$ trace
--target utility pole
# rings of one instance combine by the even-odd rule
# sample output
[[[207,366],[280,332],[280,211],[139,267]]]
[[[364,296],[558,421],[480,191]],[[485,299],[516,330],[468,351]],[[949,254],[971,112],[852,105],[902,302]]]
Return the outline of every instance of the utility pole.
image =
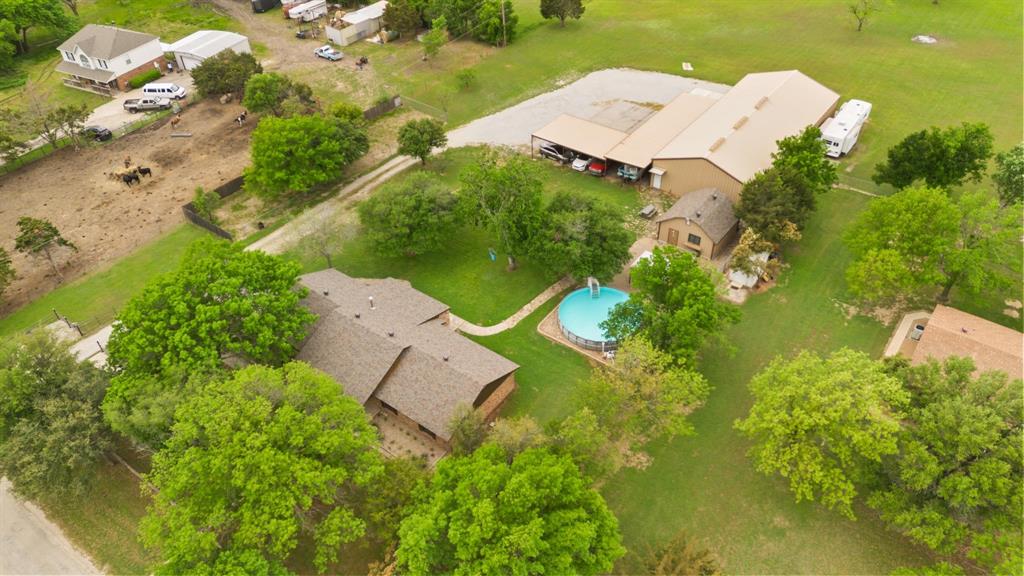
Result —
[[[507,47],[507,30],[505,10],[505,0],[499,0],[501,9],[502,27],[502,47]]]

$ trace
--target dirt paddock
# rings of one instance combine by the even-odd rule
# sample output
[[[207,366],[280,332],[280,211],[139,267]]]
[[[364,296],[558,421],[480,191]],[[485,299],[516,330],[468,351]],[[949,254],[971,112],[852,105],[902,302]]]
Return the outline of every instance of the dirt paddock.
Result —
[[[240,175],[249,162],[249,138],[257,119],[251,116],[241,128],[233,121],[242,108],[237,102],[224,105],[214,101],[204,101],[183,109],[180,124],[172,130],[168,117],[122,138],[78,151],[67,148],[0,178],[0,243],[11,255],[18,277],[4,294],[0,315],[57,287],[57,279],[45,261],[38,261],[13,251],[18,218],[22,216],[45,218],[53,222],[63,235],[78,246],[80,252],[70,255],[63,270],[65,281],[70,281],[118,260],[144,244],[184,222],[180,206],[191,199],[196,186],[211,188]],[[107,173],[124,171],[125,156],[130,156],[132,165],[151,168],[153,177],[143,176],[140,183],[129,187],[108,177]],[[171,133],[191,133],[192,137],[174,138]]]

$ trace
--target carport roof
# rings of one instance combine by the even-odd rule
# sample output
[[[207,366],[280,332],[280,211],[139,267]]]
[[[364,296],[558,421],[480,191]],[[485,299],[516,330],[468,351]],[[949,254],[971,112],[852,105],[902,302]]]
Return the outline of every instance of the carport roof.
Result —
[[[627,137],[626,133],[567,114],[562,114],[550,123],[533,133],[535,137],[596,158],[605,158],[609,151]]]
[[[606,155],[609,159],[643,169],[652,162],[652,158],[667,144],[716,102],[717,98],[684,92],[663,107],[617,145]]]

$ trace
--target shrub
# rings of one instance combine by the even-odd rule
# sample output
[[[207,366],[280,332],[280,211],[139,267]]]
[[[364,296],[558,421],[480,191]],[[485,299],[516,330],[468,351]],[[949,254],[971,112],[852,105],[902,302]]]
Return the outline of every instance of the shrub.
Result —
[[[219,204],[221,199],[219,194],[214,190],[206,191],[201,186],[196,188],[192,204],[195,212],[210,222],[216,224],[218,223],[215,211]]]
[[[473,87],[476,83],[477,76],[474,70],[469,68],[458,71],[455,76],[458,86],[461,90],[466,91]]]
[[[139,88],[146,84],[155,80],[162,76],[161,71],[155,68],[132,78],[129,82],[129,85],[133,88]]]

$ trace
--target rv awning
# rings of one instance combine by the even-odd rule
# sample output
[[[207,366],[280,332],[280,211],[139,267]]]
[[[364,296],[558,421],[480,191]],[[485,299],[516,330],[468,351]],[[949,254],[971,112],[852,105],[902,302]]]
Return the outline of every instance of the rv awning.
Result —
[[[550,123],[532,134],[532,136],[596,158],[605,158],[607,153],[626,137],[626,133],[567,114],[562,114]]]

